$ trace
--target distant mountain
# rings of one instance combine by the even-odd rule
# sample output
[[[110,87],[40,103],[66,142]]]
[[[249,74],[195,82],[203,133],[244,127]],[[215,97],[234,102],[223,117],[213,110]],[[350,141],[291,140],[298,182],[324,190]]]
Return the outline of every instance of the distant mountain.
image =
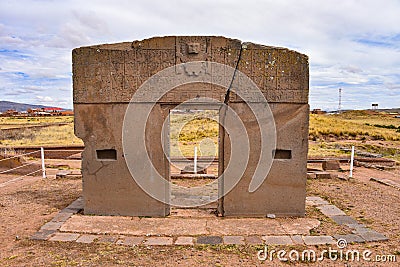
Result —
[[[16,110],[20,112],[22,111],[26,111],[29,108],[35,109],[38,108],[44,108],[49,107],[51,106],[36,105],[20,103],[13,102],[7,101],[0,101],[0,112],[4,112],[10,109],[12,109]]]

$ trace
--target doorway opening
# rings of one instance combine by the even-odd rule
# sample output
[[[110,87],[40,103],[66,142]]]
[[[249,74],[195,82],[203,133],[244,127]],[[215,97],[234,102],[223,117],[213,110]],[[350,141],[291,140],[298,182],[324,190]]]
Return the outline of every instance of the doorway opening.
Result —
[[[171,205],[171,216],[180,210],[191,208],[200,212],[217,213],[219,187],[218,182],[219,165],[218,160],[220,137],[219,109],[206,109],[201,108],[175,109],[170,110],[169,117],[169,144],[170,164],[169,169],[171,185],[170,193]]]

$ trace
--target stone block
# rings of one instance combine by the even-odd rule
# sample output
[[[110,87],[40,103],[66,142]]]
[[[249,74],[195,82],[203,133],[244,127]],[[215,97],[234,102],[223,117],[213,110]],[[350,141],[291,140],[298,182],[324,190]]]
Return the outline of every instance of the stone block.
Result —
[[[303,245],[304,243],[304,241],[301,235],[295,235],[291,236],[291,238],[293,242],[293,244],[298,245]]]
[[[199,236],[201,237],[197,237],[196,243],[198,244],[202,244],[213,245],[221,244],[223,243],[223,239],[219,236]]]
[[[329,217],[338,224],[341,225],[357,224],[357,221],[352,218],[352,217],[345,215],[336,215]]]
[[[332,236],[303,236],[304,243],[307,245],[321,245],[330,244],[334,244],[336,243]]]
[[[326,205],[322,206],[317,206],[317,210],[318,209],[325,215],[329,217],[338,216],[342,216],[347,215],[344,212],[335,206],[333,205]]]
[[[194,238],[192,237],[183,236],[179,236],[179,238],[178,236],[175,242],[175,245],[194,245]]]
[[[69,242],[77,240],[80,235],[81,234],[69,233],[55,233],[50,239],[49,237],[49,241]]]
[[[380,233],[373,230],[369,230],[371,231],[362,232],[358,234],[364,239],[364,240],[368,242],[385,241],[389,240],[386,236]]]
[[[316,179],[317,177],[316,173],[314,172],[307,172],[307,179]]]
[[[319,171],[321,172],[315,172],[316,178],[317,179],[330,179],[332,178],[331,173],[323,171]]]
[[[65,178],[67,178],[67,175],[71,173],[71,171],[69,170],[61,170],[63,171],[58,171],[56,174],[56,179]]]
[[[229,245],[229,244],[238,245],[243,245],[245,244],[244,239],[244,237],[242,236],[224,236],[223,239],[223,243]]]
[[[355,234],[347,234],[345,235],[336,235],[332,236],[337,240],[344,239],[348,244],[355,243],[362,243],[366,241],[360,236]]]
[[[314,196],[315,197],[309,196],[311,197],[307,197],[306,200],[308,202],[312,205],[314,206],[318,206],[329,205],[330,203],[320,197]]]
[[[137,237],[127,236],[120,239],[115,243],[118,245],[133,246],[137,246],[143,244],[144,238],[142,237]]]
[[[60,229],[63,224],[63,222],[55,222],[51,221],[45,224],[41,227],[41,230],[56,230]]]
[[[246,236],[245,239],[245,243],[251,245],[260,245],[264,243],[262,239],[258,236]]]
[[[115,243],[118,239],[118,237],[117,236],[105,235],[99,235],[96,241],[100,243]]]
[[[30,237],[31,240],[48,240],[53,234],[57,232],[56,230],[40,230]]]
[[[61,212],[57,214],[51,221],[52,222],[64,222],[68,220],[74,213],[69,212],[65,212],[61,213]]]
[[[80,236],[76,241],[78,243],[85,243],[87,244],[92,243],[100,236],[96,235],[84,234]]]
[[[326,160],[322,162],[322,166],[323,170],[336,170],[334,171],[339,170],[341,169],[340,164],[341,163],[337,160]]]
[[[348,227],[353,230],[352,232],[356,234],[367,232],[371,231],[371,229],[367,227],[363,224],[355,223],[357,224],[347,224]]]
[[[171,237],[149,237],[145,240],[144,245],[159,246],[172,245],[173,243],[173,238]]]
[[[265,239],[265,244],[270,245],[292,245],[293,243],[292,238],[291,240],[290,236],[263,236],[264,241]]]

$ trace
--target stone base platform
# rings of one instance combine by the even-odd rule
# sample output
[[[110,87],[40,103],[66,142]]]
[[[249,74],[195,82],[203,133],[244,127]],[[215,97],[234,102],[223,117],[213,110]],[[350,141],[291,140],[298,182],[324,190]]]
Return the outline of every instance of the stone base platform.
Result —
[[[359,223],[339,209],[319,197],[307,197],[307,204],[315,207],[338,224],[347,226],[352,230],[352,234],[331,236],[323,235],[311,235],[311,231],[320,225],[320,221],[313,218],[224,218],[215,216],[212,209],[172,209],[171,215],[165,218],[150,218],[115,216],[90,216],[78,214],[83,207],[83,200],[79,198],[63,210],[51,221],[42,226],[40,230],[30,238],[35,240],[66,241],[85,243],[112,243],[131,246],[136,245],[216,245],[220,244],[231,245],[260,245],[264,244],[287,245],[314,245],[335,244],[339,240],[343,239],[350,243],[357,242],[383,241],[388,240],[385,236]]]

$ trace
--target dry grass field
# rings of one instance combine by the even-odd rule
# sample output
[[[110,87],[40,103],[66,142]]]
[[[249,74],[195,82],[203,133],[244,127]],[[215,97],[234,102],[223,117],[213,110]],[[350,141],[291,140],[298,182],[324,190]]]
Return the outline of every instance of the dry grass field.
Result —
[[[349,148],[353,145],[359,150],[379,154],[400,161],[400,120],[393,115],[363,111],[349,111],[341,114],[329,115],[310,114],[309,141],[309,156],[313,157],[328,156],[344,156],[348,154],[339,148]],[[73,134],[73,117],[27,117],[15,118],[0,117],[0,145],[10,147],[39,145],[83,145],[82,141]],[[173,112],[170,117],[170,149],[172,157],[181,156],[192,157],[194,153],[194,147],[198,146],[198,156],[218,156],[218,111],[208,110],[204,111],[187,113]]]
[[[194,146],[198,147],[198,156],[218,156],[218,135],[219,131],[218,116],[218,111],[207,110],[209,111],[204,111],[188,113],[171,113],[170,118],[170,146],[171,156],[174,157],[179,156],[192,157],[194,153]]]
[[[375,113],[364,111],[351,111],[340,114],[330,115],[320,115],[310,114],[309,141],[309,156],[315,157],[322,156],[344,156],[346,153],[339,148],[350,148],[353,144],[358,150],[373,153],[380,154],[385,157],[394,159],[400,162],[400,119],[388,114]]]
[[[59,145],[63,146],[74,145],[83,145],[82,141],[74,135],[74,124],[73,126],[74,118],[71,116],[60,116],[55,117],[0,117],[0,145],[9,147],[26,146],[38,146]]]

